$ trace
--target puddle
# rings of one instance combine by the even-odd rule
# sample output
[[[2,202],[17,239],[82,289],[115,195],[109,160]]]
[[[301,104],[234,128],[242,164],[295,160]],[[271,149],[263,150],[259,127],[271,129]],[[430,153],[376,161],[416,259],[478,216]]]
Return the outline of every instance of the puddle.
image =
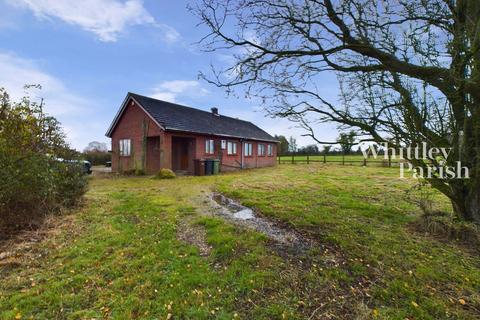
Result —
[[[213,193],[209,195],[209,201],[215,215],[221,216],[237,224],[251,228],[266,235],[273,240],[284,246],[293,248],[296,250],[305,250],[311,247],[313,243],[293,230],[281,226],[265,218],[259,216],[251,209],[242,205],[236,201],[227,197],[219,193]]]
[[[237,219],[245,220],[254,219],[255,217],[252,210],[250,209],[243,209],[243,210],[236,212],[234,212],[233,217]]]

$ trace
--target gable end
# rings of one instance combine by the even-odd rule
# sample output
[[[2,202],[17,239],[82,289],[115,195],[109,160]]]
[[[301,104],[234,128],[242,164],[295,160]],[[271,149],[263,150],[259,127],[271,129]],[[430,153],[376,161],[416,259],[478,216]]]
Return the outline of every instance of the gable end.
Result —
[[[135,104],[154,122],[160,129],[165,130],[165,128],[146,110],[129,92],[125,98],[120,108],[117,113],[108,130],[105,135],[110,138],[112,137],[113,132],[125,111],[129,104],[129,103],[133,102]]]

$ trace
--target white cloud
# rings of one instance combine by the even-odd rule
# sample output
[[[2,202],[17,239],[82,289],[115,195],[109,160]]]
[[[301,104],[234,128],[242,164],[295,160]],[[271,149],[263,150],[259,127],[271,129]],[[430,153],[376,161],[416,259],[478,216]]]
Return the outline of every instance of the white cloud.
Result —
[[[124,2],[117,0],[83,0],[79,1],[63,0],[9,0],[9,3],[15,6],[30,9],[40,19],[46,19],[57,18],[69,24],[78,26],[87,31],[94,33],[100,41],[111,42],[116,41],[118,37],[128,26],[141,25],[151,25],[159,28],[163,34],[162,38],[167,42],[173,42],[179,39],[179,35],[177,31],[171,27],[163,24],[156,23],[154,18],[150,14],[144,7],[142,0],[128,0]]]
[[[181,37],[180,33],[179,33],[172,27],[165,24],[162,24],[156,23],[155,26],[162,31],[160,36],[163,41],[167,43],[173,43],[178,41]]]
[[[40,84],[44,88],[40,92],[30,91],[33,98],[37,94],[41,94],[43,98],[48,98],[49,102],[47,111],[55,115],[74,114],[82,110],[79,106],[88,103],[84,99],[71,93],[60,80],[51,75],[40,70],[33,61],[21,58],[12,54],[4,53],[0,53],[0,81],[0,86],[5,87],[10,95],[14,99],[18,99],[25,95],[25,91],[22,87],[26,84]]]
[[[10,53],[0,53],[0,87],[4,87],[9,94],[12,100],[16,101],[25,95],[23,87],[26,84],[39,84],[43,87],[41,91],[33,90],[28,91],[32,99],[41,97],[45,99],[45,112],[55,117],[61,122],[67,136],[67,140],[76,148],[80,150],[91,140],[96,140],[103,137],[103,131],[106,125],[97,123],[91,119],[96,107],[94,100],[84,98],[73,92],[58,78],[40,69],[35,61],[22,58]]]
[[[178,98],[188,96],[188,97],[203,96],[209,93],[209,91],[201,86],[200,81],[190,80],[175,80],[171,81],[166,81],[162,82],[151,90],[150,96],[158,99],[167,101],[172,102],[177,102]]]

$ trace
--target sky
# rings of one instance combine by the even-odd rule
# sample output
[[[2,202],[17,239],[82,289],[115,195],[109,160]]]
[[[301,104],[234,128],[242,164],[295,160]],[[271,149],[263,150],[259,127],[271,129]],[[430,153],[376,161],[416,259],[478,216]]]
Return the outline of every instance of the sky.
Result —
[[[0,87],[5,87],[13,99],[18,99],[24,95],[24,84],[40,84],[43,90],[31,92],[32,97],[44,98],[46,112],[54,116],[62,123],[69,143],[78,150],[83,150],[91,140],[111,144],[105,134],[128,91],[209,111],[211,107],[218,107],[220,114],[251,121],[272,135],[279,134],[296,137],[299,147],[315,142],[301,134],[305,133],[293,123],[285,119],[268,118],[258,100],[245,98],[241,93],[234,96],[228,95],[221,89],[197,78],[200,71],[209,72],[211,63],[219,67],[226,63],[225,53],[203,52],[197,42],[209,31],[204,27],[198,25],[198,18],[187,10],[188,1],[92,0],[73,1],[65,0],[0,0]],[[315,131],[325,141],[333,141],[338,134],[334,125],[324,125]],[[332,94],[338,90],[331,78],[325,78],[319,85]]]

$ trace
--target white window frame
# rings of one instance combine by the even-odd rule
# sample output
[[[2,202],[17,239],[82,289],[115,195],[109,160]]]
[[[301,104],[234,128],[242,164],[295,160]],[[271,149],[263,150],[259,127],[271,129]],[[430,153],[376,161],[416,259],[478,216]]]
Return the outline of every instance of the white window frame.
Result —
[[[246,143],[248,142],[244,143],[244,156],[247,157],[252,156],[253,154],[253,144],[251,143]]]
[[[122,156],[130,156],[131,154],[131,139],[120,139],[119,142],[119,155]]]
[[[214,154],[214,140],[212,139],[206,139],[205,142],[205,153],[208,154]]]
[[[227,144],[227,155],[236,155],[237,153],[237,143],[232,141],[228,141]]]
[[[258,151],[257,155],[260,156],[264,156],[266,155],[265,144],[258,144],[258,148],[257,152]]]
[[[221,149],[223,150],[227,148],[227,144],[226,140],[221,140]]]
[[[268,144],[267,147],[267,155],[269,156],[273,156],[273,146],[270,144]]]

